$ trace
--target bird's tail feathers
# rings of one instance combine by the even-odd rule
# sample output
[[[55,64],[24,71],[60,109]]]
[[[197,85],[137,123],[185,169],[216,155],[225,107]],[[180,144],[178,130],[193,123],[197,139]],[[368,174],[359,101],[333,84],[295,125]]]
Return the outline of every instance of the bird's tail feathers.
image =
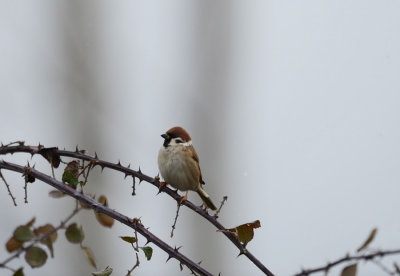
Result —
[[[206,207],[210,208],[212,210],[217,210],[217,208],[210,198],[210,197],[205,191],[205,190],[200,187],[199,188],[197,191],[197,192],[201,198],[204,203]]]

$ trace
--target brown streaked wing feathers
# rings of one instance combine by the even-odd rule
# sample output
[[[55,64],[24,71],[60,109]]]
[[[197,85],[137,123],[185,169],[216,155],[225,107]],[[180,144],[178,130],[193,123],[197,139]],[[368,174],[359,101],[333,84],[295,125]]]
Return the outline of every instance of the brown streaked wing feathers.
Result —
[[[193,146],[190,146],[186,148],[192,153],[192,157],[196,162],[200,173],[199,177],[199,181],[201,184],[205,184],[205,183],[202,178],[202,175],[199,163],[199,158]]]

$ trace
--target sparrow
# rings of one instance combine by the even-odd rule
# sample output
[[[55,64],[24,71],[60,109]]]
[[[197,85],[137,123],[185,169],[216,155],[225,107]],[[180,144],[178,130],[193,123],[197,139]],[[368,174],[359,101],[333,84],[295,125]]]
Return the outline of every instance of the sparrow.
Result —
[[[200,168],[198,156],[192,144],[192,139],[186,130],[181,127],[177,126],[170,129],[165,133],[160,136],[165,140],[159,151],[158,158],[158,165],[160,173],[165,182],[160,183],[160,186],[168,184],[175,188],[186,192],[185,196],[182,197],[181,202],[187,199],[188,190],[196,191],[203,201],[205,206],[215,211],[217,208],[208,195],[202,187],[205,183],[202,178],[202,174]]]

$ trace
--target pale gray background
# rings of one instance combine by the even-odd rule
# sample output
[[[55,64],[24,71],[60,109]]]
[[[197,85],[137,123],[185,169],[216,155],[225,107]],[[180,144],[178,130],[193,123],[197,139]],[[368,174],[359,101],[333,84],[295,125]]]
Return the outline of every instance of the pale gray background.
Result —
[[[186,1],[1,1],[0,5],[0,140],[4,143],[16,140],[74,149],[76,144],[92,153],[97,152],[101,158],[141,167],[144,173],[154,176],[158,173],[156,158],[162,141],[160,134],[174,125],[182,125],[191,133],[201,161],[207,191],[217,203],[226,195],[230,198],[221,214],[221,222],[229,227],[260,218],[262,228],[255,230],[255,239],[247,246],[269,268],[278,275],[291,275],[305,267],[321,265],[356,249],[374,226],[379,228],[378,235],[372,246],[379,248],[400,248],[400,223],[399,219],[400,103],[400,1]],[[87,189],[94,193],[108,195],[111,207],[133,217],[142,217],[143,223],[172,246],[183,246],[182,251],[216,275],[262,275],[245,257],[236,258],[238,251],[230,242],[200,217],[183,207],[174,238],[168,238],[175,213],[175,202],[165,195],[156,196],[157,189],[145,183],[137,186],[137,197],[131,197],[131,182],[115,172],[95,170]],[[29,205],[23,203],[23,179],[17,174],[3,171],[17,197],[18,207],[14,208],[4,186],[0,182],[1,218],[0,237],[3,245],[16,226],[36,215],[38,224],[57,223],[73,208],[73,200],[47,198],[49,186],[37,181],[29,186]],[[127,227],[116,224],[111,230],[98,226],[92,213],[87,212],[75,220],[82,224],[87,234],[84,244],[93,249],[99,267],[112,266],[116,275],[123,275],[134,263],[134,252],[117,236],[133,234]],[[55,258],[39,269],[26,269],[27,275],[50,275],[60,269],[59,275],[89,275],[92,270],[79,246],[67,244],[61,232],[55,247]],[[154,246],[153,259],[148,263],[141,254],[141,264],[134,275],[188,275],[188,271],[180,272],[177,261],[165,262],[167,255]],[[359,267],[359,275],[383,275],[377,267],[369,264]],[[18,154],[0,158],[25,164],[29,155]],[[49,173],[49,167],[40,157],[30,161]],[[190,200],[201,203],[196,194],[190,194]],[[8,255],[0,249],[0,261]],[[9,271],[1,270],[0,275],[10,275]],[[17,268],[20,263],[15,260],[11,265]],[[331,275],[339,274],[340,266]],[[390,266],[394,259],[387,259]]]

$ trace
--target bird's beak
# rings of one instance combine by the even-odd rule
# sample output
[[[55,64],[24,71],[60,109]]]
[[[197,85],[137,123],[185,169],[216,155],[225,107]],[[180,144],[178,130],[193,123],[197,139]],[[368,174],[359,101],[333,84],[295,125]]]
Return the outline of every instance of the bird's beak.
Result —
[[[166,134],[162,134],[161,137],[165,139],[168,139],[169,137],[170,136]]]

